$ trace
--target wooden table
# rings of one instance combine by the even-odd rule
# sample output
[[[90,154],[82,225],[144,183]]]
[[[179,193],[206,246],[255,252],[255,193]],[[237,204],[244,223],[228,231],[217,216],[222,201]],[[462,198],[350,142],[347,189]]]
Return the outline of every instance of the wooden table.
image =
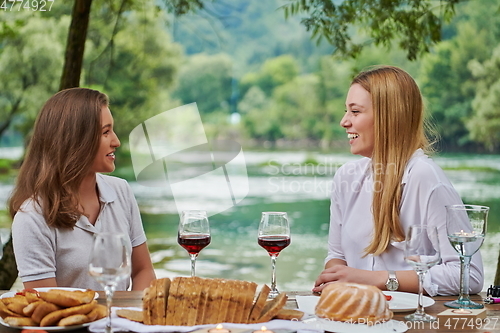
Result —
[[[405,321],[403,317],[410,312],[405,313],[399,312],[394,314],[394,319],[404,322],[409,328],[407,332],[436,332],[445,333],[456,332],[473,333],[500,332],[500,304],[494,304],[490,305],[485,305],[487,310],[487,319],[479,325],[475,323],[467,323],[463,320],[451,320],[447,323],[440,322],[441,327],[438,327],[438,323],[431,324],[427,323],[425,325],[421,323],[417,324],[413,324]],[[113,306],[122,307],[142,307],[142,292],[138,291],[129,291],[125,292],[116,292],[114,299]],[[449,309],[443,305],[447,301],[456,299],[456,296],[439,296],[434,298],[435,304],[425,308],[426,313],[434,315]],[[292,291],[287,293],[289,297],[286,307],[292,308],[296,308],[297,304],[295,300],[295,295],[311,295],[311,292],[300,292]],[[0,332],[12,333],[21,331],[0,326]],[[97,299],[100,303],[105,304],[104,292],[99,292],[100,297]],[[472,295],[471,299],[477,301],[481,301],[483,295]],[[70,332],[78,333],[89,332],[85,329],[78,329]],[[4,293],[0,290],[0,294]]]

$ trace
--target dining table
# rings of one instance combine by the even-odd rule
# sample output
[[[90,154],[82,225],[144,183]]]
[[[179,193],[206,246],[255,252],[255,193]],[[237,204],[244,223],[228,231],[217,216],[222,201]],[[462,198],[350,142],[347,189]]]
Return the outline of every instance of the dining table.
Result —
[[[500,303],[498,304],[485,304],[486,318],[482,320],[474,320],[462,318],[440,318],[436,321],[431,323],[413,322],[406,321],[404,317],[415,310],[404,312],[394,312],[393,320],[400,321],[404,323],[408,328],[407,332],[431,332],[448,333],[452,332],[475,333],[500,332]],[[113,307],[130,307],[141,308],[143,291],[116,291],[113,298]],[[458,296],[436,296],[432,298],[435,302],[432,305],[425,307],[425,312],[432,315],[436,316],[449,308],[444,305],[445,302],[456,299]],[[289,296],[285,307],[295,309],[298,307],[296,300],[296,296],[313,296],[312,291],[283,291]],[[0,326],[0,332],[11,333],[20,332],[20,330],[3,326]],[[474,295],[469,297],[476,302],[482,302],[486,295],[485,293]],[[96,300],[103,305],[107,302],[103,291],[98,291],[99,296]],[[77,333],[89,332],[87,328],[79,328],[70,332]],[[0,295],[6,292],[8,291],[0,291]]]

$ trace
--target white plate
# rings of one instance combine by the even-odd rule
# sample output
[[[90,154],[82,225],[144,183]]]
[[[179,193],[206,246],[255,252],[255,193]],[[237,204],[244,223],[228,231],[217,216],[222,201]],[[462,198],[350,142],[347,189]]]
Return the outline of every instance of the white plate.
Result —
[[[4,322],[2,318],[0,318],[0,324],[10,328],[23,329],[39,330],[43,330],[49,332],[59,332],[75,330],[81,328],[89,326],[92,323],[87,323],[80,325],[64,326],[58,327],[60,326],[49,326],[45,327],[33,326],[11,326]]]
[[[74,291],[80,290],[81,291],[86,291],[86,289],[77,288],[57,287],[46,287],[42,288],[32,288],[36,290],[36,291],[45,292],[55,289],[61,290]],[[3,298],[14,297],[16,293],[20,292],[21,290],[19,291],[10,291],[0,295],[0,298]],[[100,296],[99,295],[96,291],[94,298],[95,299],[96,299]]]
[[[54,326],[41,327],[35,326],[12,326],[4,322],[2,318],[0,318],[0,324],[10,328],[23,329],[40,330],[44,330],[48,332],[58,332],[69,331],[89,326],[92,323],[86,323],[81,325],[63,326],[64,327]],[[53,289],[73,291],[79,290],[84,291],[87,289],[74,288],[57,287],[48,287],[44,288],[32,288],[37,291],[46,292]],[[11,291],[0,295],[0,298],[14,297],[18,291]],[[94,298],[95,300],[100,296],[96,291]]]
[[[406,312],[415,310],[417,308],[418,296],[417,294],[408,293],[402,292],[395,292],[383,291],[384,294],[392,296],[392,299],[388,302],[390,310],[394,312]],[[296,299],[299,309],[305,312],[305,313],[314,314],[316,305],[320,297],[318,296],[301,296],[297,295]],[[423,298],[423,306],[426,307],[433,305],[435,302],[432,298],[425,296]]]
[[[388,301],[389,305],[389,309],[395,312],[406,312],[416,310],[418,301],[418,294],[393,291],[395,292],[387,291],[383,291],[384,294],[392,296],[392,300]],[[431,298],[423,295],[423,306],[426,307],[433,305],[436,302]]]

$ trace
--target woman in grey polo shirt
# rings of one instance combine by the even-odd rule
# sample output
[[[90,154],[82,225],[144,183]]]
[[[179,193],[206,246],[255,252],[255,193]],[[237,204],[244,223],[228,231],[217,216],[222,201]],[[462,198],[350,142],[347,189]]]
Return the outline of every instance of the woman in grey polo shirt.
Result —
[[[113,118],[109,109],[107,96],[99,91],[83,88],[74,88],[61,91],[50,98],[43,107],[36,120],[31,140],[13,192],[9,202],[9,209],[13,220],[12,231],[14,250],[20,278],[25,288],[42,287],[72,287],[102,290],[102,286],[88,275],[88,260],[94,234],[100,232],[125,233],[132,251],[132,268],[131,281],[123,281],[116,290],[130,289],[141,290],[148,286],[155,276],[136,200],[127,182],[121,179],[101,174],[112,172],[115,168],[115,151],[121,144],[113,129]]]

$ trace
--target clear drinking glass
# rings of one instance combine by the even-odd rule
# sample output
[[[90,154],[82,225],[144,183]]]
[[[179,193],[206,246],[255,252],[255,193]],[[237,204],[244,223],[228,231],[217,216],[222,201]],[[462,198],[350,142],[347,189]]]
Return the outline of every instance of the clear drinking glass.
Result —
[[[262,215],[258,230],[258,244],[262,247],[267,250],[271,258],[272,268],[271,291],[268,297],[273,298],[277,296],[279,292],[276,286],[276,260],[281,251],[291,243],[291,239],[290,228],[287,213],[285,212],[263,212]]]
[[[438,236],[436,227],[417,225],[411,225],[407,233],[404,253],[405,255],[405,261],[413,267],[417,274],[419,279],[419,288],[418,303],[416,311],[412,314],[405,316],[405,319],[409,321],[415,321],[430,322],[436,320],[436,317],[430,315],[425,313],[423,305],[423,284],[425,275],[430,268],[438,263],[440,259],[440,252]]]
[[[201,250],[210,244],[211,238],[209,223],[206,211],[200,210],[187,210],[182,212],[178,230],[178,244],[182,246],[189,254],[191,262],[191,276],[195,276],[195,263],[198,255]]]
[[[111,314],[111,308],[112,300],[117,284],[122,280],[129,278],[131,273],[131,253],[124,234],[114,233],[100,233],[94,235],[93,246],[91,250],[89,266],[89,274],[102,284],[106,295],[108,314],[106,326],[106,333],[112,333]]]
[[[484,305],[470,300],[469,293],[469,284],[470,264],[471,258],[479,249],[482,246],[486,232],[487,222],[489,207],[473,205],[453,205],[446,206],[447,212],[446,223],[448,238],[452,246],[458,253],[460,257],[461,266],[460,285],[460,290],[459,299],[445,303],[446,306],[458,309],[479,309],[484,307]]]

